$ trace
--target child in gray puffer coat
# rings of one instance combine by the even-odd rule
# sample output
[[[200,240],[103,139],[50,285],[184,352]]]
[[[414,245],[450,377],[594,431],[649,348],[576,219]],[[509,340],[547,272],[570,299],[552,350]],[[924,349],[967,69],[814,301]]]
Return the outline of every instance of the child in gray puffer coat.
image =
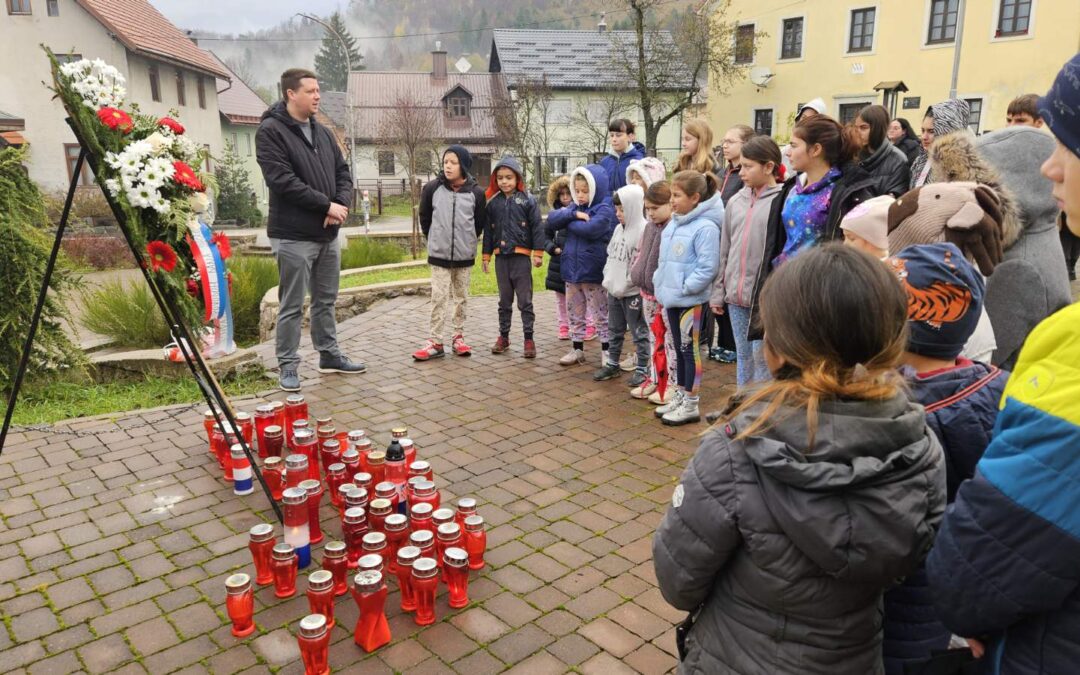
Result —
[[[885,264],[863,252],[829,244],[808,250],[773,272],[761,292],[760,305],[766,335],[765,358],[775,380],[741,401],[704,439],[679,482],[652,544],[655,570],[662,596],[675,607],[693,614],[681,628],[679,673],[722,674],[776,673],[881,675],[883,592],[917,567],[930,548],[945,507],[945,471],[941,447],[926,425],[923,407],[909,400],[896,369],[904,346],[907,298]]]

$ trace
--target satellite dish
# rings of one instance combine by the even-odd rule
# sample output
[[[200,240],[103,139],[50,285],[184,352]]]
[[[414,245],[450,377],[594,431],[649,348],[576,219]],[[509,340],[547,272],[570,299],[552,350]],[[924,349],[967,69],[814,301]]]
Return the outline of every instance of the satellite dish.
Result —
[[[767,87],[774,75],[768,67],[755,67],[750,70],[749,77],[750,81],[756,86],[763,88]]]
[[[455,67],[459,73],[467,73],[472,68],[471,63],[465,57],[461,57],[458,61],[455,62]]]

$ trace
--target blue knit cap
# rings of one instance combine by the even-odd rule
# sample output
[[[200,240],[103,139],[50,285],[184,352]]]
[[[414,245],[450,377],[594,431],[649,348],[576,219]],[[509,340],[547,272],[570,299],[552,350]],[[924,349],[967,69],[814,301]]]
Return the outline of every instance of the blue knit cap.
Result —
[[[1063,65],[1048,93],[1037,101],[1037,112],[1059,141],[1080,158],[1080,52]]]
[[[985,285],[983,278],[953,243],[934,244],[910,246],[890,258],[889,262],[908,295],[908,351],[928,357],[948,360],[957,358],[976,328],[982,310]]]
[[[464,173],[468,173],[471,171],[472,163],[471,155],[467,149],[460,145],[451,145],[443,152],[443,157],[444,159],[447,153],[454,153]]]

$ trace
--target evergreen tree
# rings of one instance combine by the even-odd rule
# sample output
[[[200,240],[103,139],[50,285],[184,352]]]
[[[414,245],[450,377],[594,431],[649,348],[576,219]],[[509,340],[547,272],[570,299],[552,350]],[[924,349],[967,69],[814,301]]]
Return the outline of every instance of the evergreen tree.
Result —
[[[217,219],[226,220],[244,221],[248,223],[258,223],[261,219],[261,213],[254,203],[254,192],[248,172],[231,141],[227,141],[222,161],[216,163],[215,174],[218,182],[217,211]]]
[[[335,32],[341,36],[341,40],[328,30],[323,40],[320,50],[315,58],[315,69],[320,78],[322,88],[331,91],[345,91],[348,77],[348,67],[350,59],[353,71],[363,70],[362,57],[358,50],[356,40],[349,32],[339,12],[336,12],[329,17],[328,22]],[[348,49],[348,60],[342,44],[343,40]]]

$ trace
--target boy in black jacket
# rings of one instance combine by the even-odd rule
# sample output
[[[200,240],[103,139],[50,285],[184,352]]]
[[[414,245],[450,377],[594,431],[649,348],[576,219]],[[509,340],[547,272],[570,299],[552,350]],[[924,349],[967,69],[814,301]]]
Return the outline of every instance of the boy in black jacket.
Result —
[[[488,274],[491,255],[496,254],[495,269],[499,293],[499,336],[491,350],[495,355],[508,350],[513,301],[516,294],[524,331],[524,358],[535,358],[536,351],[533,335],[535,317],[532,304],[532,275],[530,266],[541,267],[545,238],[537,201],[526,191],[520,164],[510,155],[503,157],[496,165],[486,192],[487,221],[483,239],[483,271]]]

